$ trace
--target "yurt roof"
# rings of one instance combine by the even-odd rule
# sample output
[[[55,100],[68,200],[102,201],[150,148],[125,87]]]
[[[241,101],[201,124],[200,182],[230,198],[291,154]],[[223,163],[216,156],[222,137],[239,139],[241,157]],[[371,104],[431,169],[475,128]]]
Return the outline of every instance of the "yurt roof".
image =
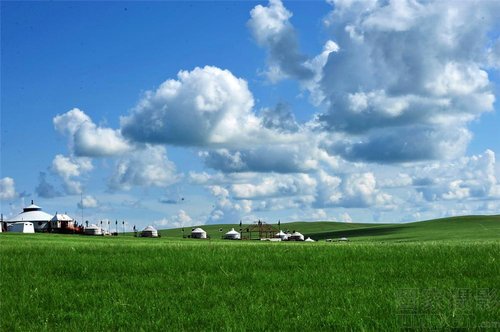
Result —
[[[276,236],[281,236],[286,235],[288,234],[284,233],[281,229],[277,234],[276,232]]]
[[[203,229],[199,228],[195,228],[192,232],[193,233],[206,233]]]
[[[32,203],[32,204],[28,206],[23,209],[25,211],[30,211],[41,210],[41,207],[36,205]]]
[[[96,224],[92,224],[89,226],[84,228],[87,229],[99,229],[101,228],[96,225]]]
[[[295,233],[291,234],[293,236],[304,236],[299,232],[293,232]]]
[[[73,219],[66,214],[57,214],[57,212],[51,220],[52,221],[73,221]]]
[[[148,226],[144,228],[143,231],[153,231],[151,232],[157,231],[153,226]]]
[[[44,221],[47,222],[51,220],[52,219],[52,215],[40,210],[34,210],[32,211],[24,211],[20,213],[16,216],[8,220],[8,222],[21,222],[25,221],[32,222]]]
[[[315,240],[314,240],[309,237],[304,241],[307,242],[315,242]]]
[[[226,235],[238,235],[241,233],[237,232],[233,227],[231,230],[226,233]]]

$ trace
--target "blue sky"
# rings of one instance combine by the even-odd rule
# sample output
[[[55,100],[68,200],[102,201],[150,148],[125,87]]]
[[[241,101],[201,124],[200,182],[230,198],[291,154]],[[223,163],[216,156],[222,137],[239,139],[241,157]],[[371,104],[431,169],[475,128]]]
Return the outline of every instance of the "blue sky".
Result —
[[[1,2],[1,210],[5,217],[16,215],[31,198],[50,213],[65,211],[80,220],[82,195],[85,220],[126,220],[130,225],[168,227],[197,224],[263,220],[325,220],[379,222],[399,222],[462,214],[495,214],[500,210],[500,168],[496,158],[500,152],[498,103],[500,70],[499,8],[497,2],[459,2],[378,1],[280,2],[221,1],[216,2]]]

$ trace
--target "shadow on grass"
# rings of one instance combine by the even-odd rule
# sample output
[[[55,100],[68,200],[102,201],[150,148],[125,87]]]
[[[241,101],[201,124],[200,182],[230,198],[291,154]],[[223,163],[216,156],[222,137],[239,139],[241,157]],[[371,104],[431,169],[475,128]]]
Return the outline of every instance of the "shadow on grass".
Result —
[[[329,239],[337,239],[343,237],[351,238],[360,237],[368,237],[372,236],[375,237],[377,236],[393,234],[401,231],[403,229],[399,226],[382,226],[384,227],[379,227],[361,228],[355,229],[339,230],[330,232],[310,233],[304,235],[308,236],[316,240]]]

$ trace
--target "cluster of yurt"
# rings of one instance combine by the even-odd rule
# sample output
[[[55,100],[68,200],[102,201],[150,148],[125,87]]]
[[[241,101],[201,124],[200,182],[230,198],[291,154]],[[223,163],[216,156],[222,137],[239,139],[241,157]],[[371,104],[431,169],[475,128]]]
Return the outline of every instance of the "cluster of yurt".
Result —
[[[84,232],[85,235],[93,235],[95,236],[100,235],[98,236],[103,235],[103,231],[101,227],[100,227],[95,224],[91,224],[90,226],[85,227]]]
[[[191,233],[191,238],[200,239],[207,239],[207,235],[206,231],[205,231],[201,228],[194,228]]]
[[[275,234],[275,238],[281,239],[281,241],[306,241],[303,234],[299,233],[301,232],[294,231],[291,233],[286,233],[281,230],[279,232]],[[310,242],[315,240],[310,239],[309,237],[307,242]]]
[[[240,240],[242,235],[233,228],[232,229],[224,234],[224,239],[233,240]]]
[[[148,226],[142,230],[140,234],[141,237],[152,237],[154,238],[159,237],[158,231],[152,226]]]

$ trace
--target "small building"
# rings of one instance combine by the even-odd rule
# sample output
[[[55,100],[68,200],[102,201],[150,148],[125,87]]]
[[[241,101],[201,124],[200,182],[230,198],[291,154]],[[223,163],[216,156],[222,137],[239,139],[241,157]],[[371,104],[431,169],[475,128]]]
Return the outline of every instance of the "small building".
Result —
[[[62,229],[73,228],[75,225],[75,221],[70,217],[66,214],[60,214],[56,213],[52,219],[50,221],[50,228],[53,230]]]
[[[9,225],[8,232],[28,233],[35,233],[35,231],[34,226],[32,222],[17,222]]]
[[[276,236],[274,237],[279,238],[284,241],[288,240],[289,234],[285,233],[281,230],[279,232],[274,235]]]
[[[204,239],[206,239],[207,238],[207,234],[203,229],[199,228],[194,228],[191,233],[191,238]]]
[[[96,225],[94,224],[89,225],[91,226],[85,227],[84,232],[85,235],[102,235],[102,229]]]
[[[143,229],[140,235],[142,237],[158,237],[158,231],[152,226],[147,226],[147,227]]]
[[[304,236],[300,233],[295,231],[289,236],[288,240],[295,241],[304,241]]]
[[[241,238],[241,236],[239,232],[235,231],[235,230],[233,227],[231,230],[226,233],[225,232],[224,239],[235,240],[240,240]]]
[[[31,222],[33,224],[35,231],[39,232],[46,231],[53,216],[43,211],[42,212],[42,208],[34,204],[32,199],[31,205],[24,208],[23,207],[23,211],[16,216],[8,220],[7,223]]]

